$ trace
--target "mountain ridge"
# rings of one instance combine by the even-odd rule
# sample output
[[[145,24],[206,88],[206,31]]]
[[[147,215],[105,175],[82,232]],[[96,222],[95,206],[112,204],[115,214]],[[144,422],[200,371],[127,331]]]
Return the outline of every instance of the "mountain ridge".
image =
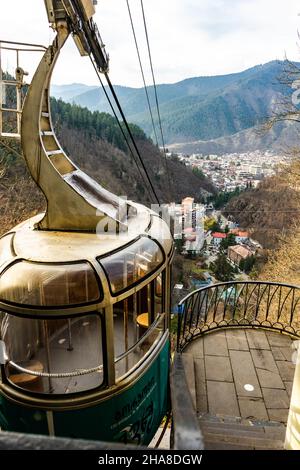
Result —
[[[283,96],[288,96],[291,92],[290,87],[279,81],[279,77],[284,73],[290,63],[286,61],[273,60],[265,64],[259,64],[243,71],[225,75],[191,77],[172,84],[163,84],[157,85],[157,91],[160,104],[160,111],[165,137],[165,141],[168,146],[179,143],[188,144],[192,141],[210,141],[224,137],[234,135],[244,130],[253,128],[261,123],[276,110],[276,106]],[[128,120],[138,125],[152,138],[154,137],[148,112],[144,89],[126,87],[117,85],[115,88]],[[88,107],[92,111],[98,110],[110,112],[107,101],[102,90],[94,87],[83,88],[83,93],[73,94],[66,84],[63,88],[52,88],[52,94],[57,98],[61,97],[67,101]],[[154,107],[155,99],[153,86],[149,86],[148,91],[153,109],[154,117],[157,126],[157,117]],[[77,88],[73,85],[73,93]]]

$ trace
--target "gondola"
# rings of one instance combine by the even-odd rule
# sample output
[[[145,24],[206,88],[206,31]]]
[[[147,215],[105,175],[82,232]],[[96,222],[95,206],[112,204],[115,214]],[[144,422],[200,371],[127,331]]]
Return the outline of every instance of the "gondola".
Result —
[[[49,21],[56,32],[55,40],[45,51],[26,94],[20,117],[20,132],[22,151],[32,178],[43,192],[47,202],[47,210],[12,229],[0,239],[0,359],[1,367],[0,390],[0,426],[2,430],[147,445],[152,439],[169,407],[169,377],[170,352],[169,329],[171,263],[174,249],[169,227],[156,212],[140,204],[120,198],[106,190],[76,166],[60,145],[52,126],[50,100],[50,82],[55,64],[68,37],[72,35],[82,55],[92,54],[96,62],[106,71],[107,59],[104,47],[93,19],[94,7],[92,0],[45,0]],[[19,81],[23,78],[20,68]]]

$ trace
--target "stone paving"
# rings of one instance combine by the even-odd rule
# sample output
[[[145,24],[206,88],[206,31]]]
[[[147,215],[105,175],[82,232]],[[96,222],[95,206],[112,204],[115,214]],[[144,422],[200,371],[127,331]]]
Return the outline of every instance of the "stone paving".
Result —
[[[192,356],[193,360],[189,362],[190,371],[187,375],[189,386],[194,404],[198,412],[251,419],[277,421],[286,424],[287,419],[294,372],[292,339],[288,336],[263,330],[237,329],[229,329],[215,332],[193,341],[185,350],[186,359]]]

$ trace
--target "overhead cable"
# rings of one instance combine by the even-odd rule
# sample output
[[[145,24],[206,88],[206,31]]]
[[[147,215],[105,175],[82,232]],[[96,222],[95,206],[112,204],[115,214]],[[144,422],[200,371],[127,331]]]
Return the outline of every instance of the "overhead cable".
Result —
[[[152,182],[144,163],[142,157],[138,148],[131,130],[119,101],[109,77],[107,73],[103,74],[105,75],[109,88],[114,98],[116,104],[120,113],[125,126],[137,155],[139,160],[146,175],[157,204],[160,204],[159,200]]]
[[[94,60],[91,59],[94,68],[100,83],[103,91],[109,104],[113,114],[116,120],[120,130],[122,134],[130,152],[135,163],[138,171],[149,193],[147,181],[139,166],[133,151],[126,135],[118,117],[111,100],[103,83],[101,76],[95,63]],[[150,199],[151,200],[152,200],[152,196],[149,192]],[[156,193],[154,192],[156,199]]]
[[[171,185],[169,172],[167,158],[166,154],[165,141],[163,133],[161,117],[158,98],[157,89],[154,71],[151,51],[149,38],[147,25],[144,7],[143,0],[140,0],[142,12],[144,27],[147,45],[149,59],[152,77],[154,89],[156,105],[159,124],[161,137],[164,156],[169,189],[170,199],[171,197]]]
[[[148,90],[146,83],[145,76],[142,63],[138,44],[134,25],[130,7],[129,2],[129,0],[126,0],[129,16],[133,35],[136,49],[142,78],[147,101],[153,129],[154,134],[157,147],[159,147],[157,134],[155,126],[150,100]]]

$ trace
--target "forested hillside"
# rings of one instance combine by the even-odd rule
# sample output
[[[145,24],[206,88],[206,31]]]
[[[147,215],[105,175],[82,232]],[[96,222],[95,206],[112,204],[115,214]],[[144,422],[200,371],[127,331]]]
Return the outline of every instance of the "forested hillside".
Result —
[[[103,140],[108,142],[122,151],[127,152],[128,150],[127,145],[121,132],[116,119],[107,113],[101,112],[91,112],[86,107],[82,107],[74,104],[70,104],[66,103],[61,100],[57,100],[52,98],[51,102],[52,118],[58,130],[60,125],[76,130],[83,131],[86,136]],[[149,140],[143,130],[136,125],[130,123],[129,126],[135,138],[140,141],[144,141]]]
[[[77,164],[107,189],[133,200],[150,205],[151,201],[140,176],[131,157],[126,148],[120,131],[113,117],[105,113],[93,112],[75,105],[66,104],[59,100],[52,100],[53,119],[58,136],[63,146]],[[2,233],[18,222],[39,211],[45,209],[45,199],[29,176],[23,159],[20,155],[20,148],[18,144],[2,140],[0,148],[0,232]],[[199,200],[206,191],[214,191],[213,185],[201,175],[197,175],[176,159],[167,162],[168,177],[165,158],[146,136],[144,132],[136,126],[132,125],[132,130],[148,171],[161,202],[165,203],[171,200],[178,201],[189,194]],[[168,183],[169,179],[171,184],[170,191]]]
[[[28,172],[23,159],[19,154],[20,150],[19,144],[8,142],[7,143],[13,149],[13,151],[4,146],[3,143],[6,145],[6,141],[0,141],[0,231],[0,235],[18,223],[31,216],[35,215],[45,209],[46,206],[44,197],[31,178]]]
[[[283,238],[287,236],[292,236],[297,228],[300,224],[300,163],[297,158],[291,165],[281,170],[278,174],[261,182],[259,186],[255,189],[247,190],[231,200],[226,206],[225,213],[232,216],[239,223],[241,227],[252,230],[253,238],[257,239],[265,248],[270,249],[277,248],[281,243]]]
[[[273,61],[262,65],[258,65],[242,72],[228,75],[207,77],[196,77],[184,80],[179,83],[158,85],[157,89],[164,131],[167,144],[200,141],[209,141],[224,137],[233,135],[263,122],[268,116],[272,115],[282,98],[293,93],[289,85],[282,79],[291,65],[286,61]],[[116,90],[126,114],[130,120],[143,128],[147,135],[153,136],[144,90],[117,86]],[[52,92],[55,97],[61,96],[72,102],[85,106],[92,110],[100,110],[109,111],[103,91],[93,87],[78,93],[80,85],[53,87]],[[154,105],[153,87],[149,87],[149,94]],[[180,150],[187,151],[183,144]],[[223,144],[217,142],[215,147]],[[280,138],[284,139],[284,135],[280,134]]]
[[[151,202],[145,190],[144,184],[129,153],[120,130],[114,118],[107,113],[91,112],[86,108],[82,108],[76,105],[67,104],[59,100],[52,100],[52,108],[56,130],[64,147],[78,165],[83,168],[102,184],[105,188],[141,202],[147,203]],[[166,203],[172,200],[179,202],[182,198],[189,194],[199,200],[206,191],[210,192],[214,191],[213,185],[202,175],[194,173],[177,159],[167,160],[159,150],[138,126],[130,124],[132,132],[138,144],[139,149],[156,191],[161,201]]]
[[[231,214],[235,220],[239,222],[241,227],[249,229],[253,238],[259,241],[264,249],[257,261],[255,269],[256,277],[261,280],[300,285],[300,183],[300,161],[298,157],[291,166],[285,168],[277,175],[262,182],[258,188],[244,192],[229,202],[225,211],[227,215]]]

